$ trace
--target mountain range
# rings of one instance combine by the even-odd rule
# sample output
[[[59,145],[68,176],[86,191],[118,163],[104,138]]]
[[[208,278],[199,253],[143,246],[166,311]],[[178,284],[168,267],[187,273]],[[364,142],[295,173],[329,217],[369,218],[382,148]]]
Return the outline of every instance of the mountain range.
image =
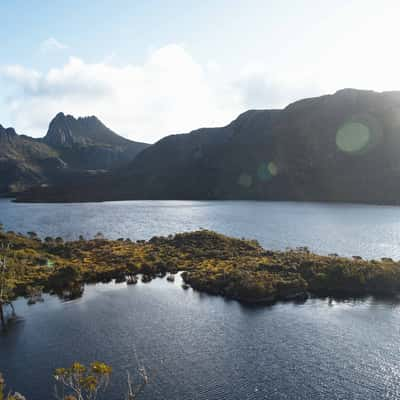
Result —
[[[130,141],[110,130],[94,116],[76,119],[70,115],[59,113],[50,123],[47,134],[42,138],[36,139],[23,135],[18,135],[13,128],[3,128],[0,124],[0,194],[15,195],[33,187],[44,187],[56,184],[67,184],[71,182],[78,182],[86,177],[103,173],[130,161],[142,150],[148,146],[147,144]]]
[[[244,113],[225,127],[199,129],[189,133],[167,136],[151,146],[145,145],[128,159],[117,156],[104,173],[87,175],[61,184],[44,187],[34,187],[18,196],[17,201],[94,201],[140,199],[233,199],[360,202],[394,204],[400,203],[400,92],[379,92],[344,89],[333,94],[294,102],[282,110],[251,110]],[[41,141],[39,155],[47,149],[57,153],[51,158],[45,158],[46,163],[50,161],[70,164],[80,168],[87,167],[87,152],[60,151],[60,146],[90,146],[98,146],[99,137],[94,129],[89,135],[85,124],[92,120],[78,118],[80,129],[73,128],[75,122],[69,124],[73,136],[83,137],[84,141],[71,140],[65,130],[53,129],[51,123],[47,136]],[[19,136],[20,140],[32,143],[32,139]],[[54,164],[49,169],[65,168]],[[99,156],[98,163],[105,161],[103,156]],[[118,149],[119,144],[107,142]],[[61,115],[63,121],[70,119]]]

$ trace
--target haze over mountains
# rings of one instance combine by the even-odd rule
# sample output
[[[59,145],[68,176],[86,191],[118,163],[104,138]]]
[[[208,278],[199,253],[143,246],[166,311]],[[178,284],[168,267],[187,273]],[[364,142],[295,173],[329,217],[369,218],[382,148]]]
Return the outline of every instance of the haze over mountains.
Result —
[[[227,126],[219,128],[204,128],[185,134],[168,136],[153,145],[126,145],[128,155],[124,152],[121,138],[112,143],[105,132],[99,125],[99,136],[96,129],[89,130],[101,123],[93,118],[73,120],[60,114],[53,122],[60,118],[63,123],[50,124],[49,133],[40,145],[38,164],[43,163],[43,152],[57,152],[45,160],[53,163],[49,169],[62,168],[63,162],[80,168],[92,166],[91,154],[100,155],[92,164],[100,168],[107,159],[108,173],[76,179],[54,186],[34,189],[20,195],[17,200],[38,201],[92,201],[138,199],[234,199],[344,201],[380,203],[400,203],[400,92],[377,92],[346,89],[331,95],[297,101],[282,110],[251,110],[244,113]],[[97,149],[101,141],[108,143],[93,153],[92,144]],[[70,139],[69,129],[82,139]],[[114,146],[121,152],[105,155]],[[37,144],[31,139],[19,137],[19,140]],[[75,152],[71,150],[81,146],[86,149]]]

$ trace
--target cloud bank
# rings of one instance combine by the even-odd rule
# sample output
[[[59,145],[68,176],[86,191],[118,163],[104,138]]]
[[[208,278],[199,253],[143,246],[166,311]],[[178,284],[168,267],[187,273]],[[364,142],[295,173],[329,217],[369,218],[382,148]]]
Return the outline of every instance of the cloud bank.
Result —
[[[51,118],[60,111],[77,116],[96,115],[113,130],[131,139],[149,142],[153,142],[168,134],[184,132],[204,126],[221,126],[229,122],[242,112],[249,108],[264,108],[284,105],[288,97],[284,90],[284,85],[274,86],[267,81],[261,71],[245,71],[232,81],[224,77],[224,72],[217,63],[210,61],[203,65],[199,63],[181,45],[171,44],[151,52],[144,64],[119,66],[106,62],[88,64],[84,60],[71,56],[68,62],[61,67],[51,69],[44,73],[18,65],[0,67],[0,73],[8,88],[6,107],[16,128],[21,132],[38,136],[44,136]],[[59,46],[54,42],[48,42],[52,46]]]

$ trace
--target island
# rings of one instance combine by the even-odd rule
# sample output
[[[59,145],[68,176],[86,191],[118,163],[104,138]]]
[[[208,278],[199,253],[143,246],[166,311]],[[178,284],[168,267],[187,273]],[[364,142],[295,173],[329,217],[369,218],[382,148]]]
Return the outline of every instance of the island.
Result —
[[[265,250],[257,241],[232,238],[206,229],[193,232],[181,233],[164,237],[154,237],[147,241],[126,239],[110,240],[99,234],[94,238],[87,240],[82,237],[74,241],[64,241],[61,237],[40,239],[33,231],[25,235],[19,233],[0,231],[0,254],[7,263],[7,278],[14,296],[26,296],[33,302],[40,297],[40,291],[61,294],[72,297],[81,295],[85,283],[117,281],[129,284],[136,283],[139,275],[145,283],[155,278],[173,274],[181,271],[185,289],[189,286],[195,290],[225,297],[248,303],[270,303],[280,300],[304,300],[311,294],[317,296],[339,295],[349,297],[371,295],[395,295],[400,293],[400,263],[389,258],[378,260],[365,260],[358,256],[348,258],[337,255],[317,255],[304,248],[281,251]]]

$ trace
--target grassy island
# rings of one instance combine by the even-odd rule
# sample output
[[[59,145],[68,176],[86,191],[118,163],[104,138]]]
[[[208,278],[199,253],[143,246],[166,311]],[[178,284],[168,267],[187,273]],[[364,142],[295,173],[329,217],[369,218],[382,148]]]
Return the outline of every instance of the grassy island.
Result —
[[[346,258],[335,255],[325,256],[313,254],[305,248],[283,251],[264,250],[256,241],[231,238],[211,231],[202,230],[194,232],[177,234],[166,237],[154,237],[148,241],[133,242],[129,239],[107,240],[100,234],[90,240],[63,241],[60,237],[40,239],[33,231],[25,235],[0,230],[0,244],[8,244],[0,247],[0,252],[7,260],[8,280],[12,284],[14,295],[32,296],[39,290],[77,294],[82,290],[84,283],[97,282],[106,282],[111,280],[135,282],[137,274],[143,274],[143,281],[148,281],[155,277],[182,271],[185,284],[197,290],[247,302],[271,302],[281,299],[305,299],[309,293],[320,295],[340,294],[345,296],[372,295],[394,295],[400,292],[400,263],[388,258],[380,260],[364,260],[359,257]]]

